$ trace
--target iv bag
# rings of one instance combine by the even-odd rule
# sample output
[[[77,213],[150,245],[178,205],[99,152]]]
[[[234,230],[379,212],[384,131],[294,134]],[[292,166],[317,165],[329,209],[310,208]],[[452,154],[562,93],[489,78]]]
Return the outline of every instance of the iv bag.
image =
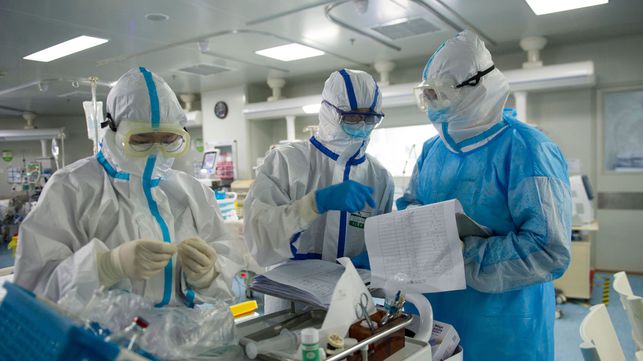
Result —
[[[97,153],[98,149],[99,137],[99,133],[100,125],[103,121],[103,101],[96,101],[96,107],[94,110],[94,102],[90,101],[83,101],[83,107],[85,114],[88,136],[88,138],[94,142],[94,152]]]

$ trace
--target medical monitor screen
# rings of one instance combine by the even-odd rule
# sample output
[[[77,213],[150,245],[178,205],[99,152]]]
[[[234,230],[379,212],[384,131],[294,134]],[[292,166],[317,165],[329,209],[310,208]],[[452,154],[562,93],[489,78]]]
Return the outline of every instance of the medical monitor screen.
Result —
[[[213,151],[209,152],[206,152],[203,157],[202,165],[202,169],[205,169],[211,172],[214,172],[215,170],[218,153],[219,152]]]

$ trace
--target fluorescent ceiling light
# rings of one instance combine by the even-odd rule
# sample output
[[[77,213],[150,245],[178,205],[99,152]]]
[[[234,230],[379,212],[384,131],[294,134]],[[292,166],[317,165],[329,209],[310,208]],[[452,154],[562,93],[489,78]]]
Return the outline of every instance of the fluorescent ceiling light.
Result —
[[[42,62],[49,62],[80,51],[106,43],[109,40],[105,39],[97,38],[83,35],[50,47],[24,57],[23,59]]]
[[[311,104],[303,106],[302,105],[302,110],[307,114],[315,114],[319,113],[321,107],[321,103],[317,103],[315,104]]]
[[[541,15],[587,7],[605,4],[610,0],[526,0],[526,1],[536,15]]]
[[[313,48],[296,43],[292,43],[290,44],[284,45],[266,49],[255,51],[256,54],[275,59],[283,61],[290,61],[319,56],[326,54],[324,52]]]

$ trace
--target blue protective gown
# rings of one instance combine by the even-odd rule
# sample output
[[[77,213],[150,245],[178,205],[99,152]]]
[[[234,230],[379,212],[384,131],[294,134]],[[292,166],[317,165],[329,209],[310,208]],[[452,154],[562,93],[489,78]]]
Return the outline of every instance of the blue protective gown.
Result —
[[[506,125],[487,143],[469,152],[458,154],[447,149],[439,137],[431,138],[425,143],[408,188],[403,197],[397,200],[398,209],[403,209],[412,204],[429,204],[456,198],[460,201],[466,213],[476,221],[492,229],[495,234],[490,238],[468,237],[464,239],[464,255],[467,286],[466,290],[428,294],[424,295],[432,302],[435,319],[452,324],[459,333],[466,361],[501,360],[554,360],[554,336],[555,296],[552,281],[563,274],[570,260],[571,212],[571,200],[566,161],[556,144],[538,130],[514,119],[511,112],[506,111],[502,117]]]

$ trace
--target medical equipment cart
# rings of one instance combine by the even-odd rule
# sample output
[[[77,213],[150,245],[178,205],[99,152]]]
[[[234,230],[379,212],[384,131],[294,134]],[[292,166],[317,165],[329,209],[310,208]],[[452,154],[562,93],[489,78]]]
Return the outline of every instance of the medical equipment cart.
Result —
[[[240,338],[240,343],[243,347],[248,341],[258,341],[275,336],[284,328],[297,330],[308,327],[314,327],[319,328],[323,322],[326,312],[322,310],[295,311],[289,309],[256,318],[239,324],[238,331]],[[385,360],[390,361],[400,361],[404,360],[413,361],[418,360],[431,361],[431,347],[425,342],[406,337],[404,348],[394,354]],[[326,361],[336,361],[344,359],[349,355],[407,326],[412,322],[412,318],[406,314],[403,322],[382,333],[376,335],[363,341],[339,354],[327,357]],[[258,359],[266,361],[288,361],[288,359],[273,355],[268,354],[266,355],[259,355]]]

